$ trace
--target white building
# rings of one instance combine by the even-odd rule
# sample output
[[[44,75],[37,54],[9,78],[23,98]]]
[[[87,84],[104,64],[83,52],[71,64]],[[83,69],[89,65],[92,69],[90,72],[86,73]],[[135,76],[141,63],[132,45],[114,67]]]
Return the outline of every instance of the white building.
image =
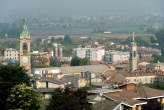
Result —
[[[77,48],[73,49],[73,52],[74,56],[77,56],[81,58],[87,58],[91,61],[99,61],[103,60],[105,54],[105,50],[104,49],[96,48]]]
[[[89,48],[76,48],[72,50],[74,51],[73,52],[74,56],[77,56],[81,58],[85,58],[86,57],[86,53],[88,49]]]
[[[129,60],[129,52],[128,52],[114,51],[116,52],[111,52],[107,54],[105,54],[104,59],[105,61],[113,63],[118,62],[122,62],[128,60]]]
[[[146,65],[146,69],[149,70],[153,70],[164,71],[164,63],[162,63],[158,61],[157,63],[153,63]]]
[[[19,52],[15,49],[11,48],[7,48],[4,52],[4,56],[6,60],[19,60]]]

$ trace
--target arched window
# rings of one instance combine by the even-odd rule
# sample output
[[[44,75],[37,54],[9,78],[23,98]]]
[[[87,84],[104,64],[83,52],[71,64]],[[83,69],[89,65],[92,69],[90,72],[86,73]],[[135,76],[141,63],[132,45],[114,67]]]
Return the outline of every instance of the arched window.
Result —
[[[23,43],[23,53],[26,54],[27,54],[28,50],[28,46],[27,43]]]

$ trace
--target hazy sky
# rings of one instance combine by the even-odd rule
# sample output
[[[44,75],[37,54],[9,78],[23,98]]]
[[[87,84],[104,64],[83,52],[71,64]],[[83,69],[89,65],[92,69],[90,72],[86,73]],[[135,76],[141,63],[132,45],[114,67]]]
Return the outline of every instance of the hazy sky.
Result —
[[[86,16],[98,16],[96,15],[100,16],[119,15],[136,15],[155,14],[160,14],[164,15],[164,0],[0,0],[0,16]]]

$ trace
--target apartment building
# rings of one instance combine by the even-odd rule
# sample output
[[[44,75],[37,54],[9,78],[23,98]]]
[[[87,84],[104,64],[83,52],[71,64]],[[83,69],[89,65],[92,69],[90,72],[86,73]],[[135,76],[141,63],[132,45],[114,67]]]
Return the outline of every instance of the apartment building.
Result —
[[[96,48],[75,48],[74,50],[73,48],[73,52],[74,56],[77,56],[81,58],[87,58],[91,61],[102,61],[104,59],[105,51],[104,49]]]
[[[19,52],[15,49],[11,48],[7,48],[4,52],[4,58],[7,60],[19,60]]]
[[[112,52],[105,54],[104,59],[105,61],[113,63],[117,62],[121,62],[129,60],[129,52],[113,51],[115,52]]]

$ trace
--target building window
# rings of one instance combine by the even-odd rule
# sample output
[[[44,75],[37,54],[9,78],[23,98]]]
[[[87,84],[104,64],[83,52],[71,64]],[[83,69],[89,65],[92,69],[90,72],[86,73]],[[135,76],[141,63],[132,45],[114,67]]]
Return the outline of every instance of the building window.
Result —
[[[130,57],[132,57],[132,53],[130,53]]]
[[[151,78],[151,82],[153,83],[153,78]]]
[[[46,88],[48,88],[48,82],[46,80]]]

